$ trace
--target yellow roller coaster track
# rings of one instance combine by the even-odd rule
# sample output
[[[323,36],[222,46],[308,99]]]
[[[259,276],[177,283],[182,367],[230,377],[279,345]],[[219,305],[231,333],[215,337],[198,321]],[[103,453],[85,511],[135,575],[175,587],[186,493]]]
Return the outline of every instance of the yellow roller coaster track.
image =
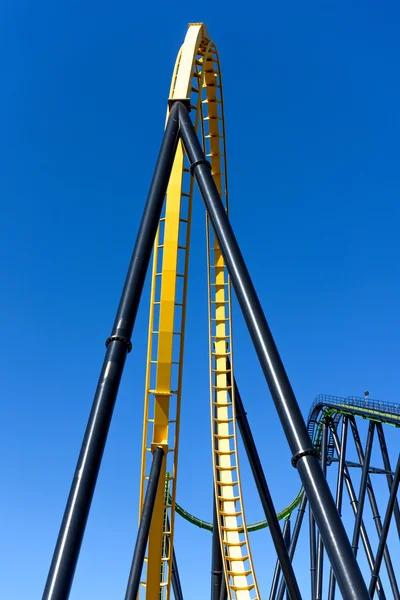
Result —
[[[179,143],[167,192],[165,211],[160,221],[154,249],[146,379],[140,496],[140,513],[143,506],[151,454],[155,447],[160,446],[166,451],[159,482],[166,480],[166,486],[159,483],[139,596],[151,600],[170,600],[175,512],[182,374],[193,181],[181,141]],[[230,281],[222,254],[207,219],[208,276],[210,359],[210,396],[215,492],[221,549],[228,595],[231,600],[256,600],[260,598],[252,561],[245,519],[238,462],[234,405],[230,398],[233,393],[228,384],[233,379],[232,366],[227,371],[227,363],[233,365]],[[190,24],[183,45],[178,54],[171,82],[170,100],[186,100],[191,109],[194,124],[202,142],[204,151],[211,164],[213,177],[228,212],[228,189],[221,71],[216,47],[203,23]]]

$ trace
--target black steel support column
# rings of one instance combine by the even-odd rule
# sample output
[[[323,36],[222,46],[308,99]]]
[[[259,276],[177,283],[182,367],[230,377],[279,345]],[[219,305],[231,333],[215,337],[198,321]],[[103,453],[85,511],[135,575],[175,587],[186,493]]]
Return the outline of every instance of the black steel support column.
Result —
[[[276,564],[272,582],[271,586],[271,590],[269,600],[276,600],[276,594],[278,590],[279,580],[280,580],[281,568],[280,562],[278,557]],[[285,542],[286,548],[289,549],[290,541],[290,518],[285,521],[283,529],[283,538]]]
[[[307,498],[305,494],[303,494],[294,526],[289,548],[289,557],[292,562],[294,556],[300,531],[306,508],[307,502]],[[277,600],[283,600],[284,593],[286,588],[286,585],[284,579],[282,579],[280,585],[278,593]]]
[[[218,600],[227,600],[228,596],[227,593],[226,580],[224,575],[222,578],[221,587],[220,596]]]
[[[183,600],[183,594],[180,579],[178,567],[175,550],[173,550],[172,571],[172,586],[175,600]]]
[[[368,472],[370,462],[375,424],[372,420],[369,424],[366,446],[365,458],[363,464],[362,474],[359,493],[358,497],[357,514],[353,535],[352,546],[355,556],[357,556],[359,537],[364,505],[367,486]],[[351,421],[351,425],[353,426],[353,421]]]
[[[350,475],[349,470],[344,463],[344,479],[352,508],[355,518],[357,517],[357,500],[353,484]],[[374,558],[368,535],[365,527],[363,521],[361,521],[361,536],[365,551],[369,567],[372,573],[374,562]],[[341,458],[339,441],[334,424],[331,421],[330,425],[332,437],[338,457]],[[377,588],[380,600],[386,600],[386,596],[380,579],[378,579]]]
[[[369,591],[371,598],[373,598],[377,582],[381,564],[384,551],[389,530],[391,518],[392,516],[395,504],[396,496],[399,485],[400,477],[400,453],[399,455],[390,493],[389,500],[385,516],[380,538],[377,552],[374,567],[372,571],[371,582],[370,581]]]
[[[387,481],[390,493],[393,480],[393,476],[389,473],[392,471],[389,457],[384,434],[382,424],[377,422],[376,427],[377,431],[383,460],[385,470],[390,472],[386,473]],[[397,498],[395,498],[394,513],[397,530],[400,539],[400,513],[399,504]]]
[[[222,582],[224,578],[223,563],[221,552],[221,548],[219,536],[218,517],[216,506],[217,498],[213,498],[213,521],[212,544],[211,587],[211,600],[219,600],[221,592]]]
[[[260,498],[269,527],[273,541],[282,570],[283,576],[287,584],[292,600],[301,599],[300,592],[284,540],[265,476],[256,446],[243,404],[241,396],[235,379],[234,378],[233,385],[236,418],[255,481]],[[227,373],[227,385],[229,389],[229,393],[232,400],[232,384],[230,372]],[[230,366],[229,359],[227,359],[227,371],[230,371]]]
[[[359,567],[353,553],[343,525],[338,514],[328,485],[326,481],[308,433],[307,428],[298,405],[243,258],[194,128],[186,108],[182,103],[178,103],[181,137],[204,202],[225,261],[240,305],[288,442],[293,456],[292,461],[297,468],[316,520],[326,549],[343,596],[348,600],[368,600],[369,595]]]
[[[318,530],[317,537],[317,558],[316,581],[316,600],[322,600],[323,572],[323,551],[324,551],[322,539],[320,534]],[[325,419],[322,424],[321,456],[321,464],[324,475],[326,478],[327,442],[328,444],[328,427]]]
[[[290,515],[289,518],[286,520],[285,525],[287,525],[286,532],[284,529],[284,539],[286,547],[289,551],[291,539],[291,528]],[[286,595],[286,600],[291,600],[291,598],[289,593],[287,590]]]
[[[125,598],[125,600],[136,600],[139,588],[141,576],[148,538],[160,476],[162,464],[165,453],[161,447],[157,447],[153,454],[152,464],[149,476],[147,488],[137,536]]]
[[[172,562],[171,581],[175,600],[183,600],[183,595],[176,556],[175,549],[173,548]],[[169,552],[169,536],[165,536],[165,555],[168,556]],[[166,514],[166,523],[167,531],[170,531],[170,522],[168,517]]]
[[[341,441],[338,474],[336,496],[336,505],[339,515],[342,516],[343,483],[344,481],[344,472],[348,425],[348,419],[345,414],[342,419]],[[328,600],[334,600],[336,581],[332,568],[330,568],[330,576],[329,585]]]
[[[367,473],[367,491],[375,525],[379,537],[381,536],[382,530],[382,525],[377,503],[375,495],[369,475]],[[388,574],[389,580],[392,590],[394,600],[400,600],[400,593],[398,588],[396,576],[387,546],[385,545],[383,555]],[[364,466],[367,455],[367,450],[366,448],[365,457],[362,447],[356,422],[353,416],[350,421],[350,422],[359,459],[361,464]],[[368,439],[367,441],[367,447],[368,445]]]
[[[130,341],[155,237],[179,137],[179,125],[177,117],[178,107],[172,107],[165,131],[142,219],[112,332],[106,343],[107,349],[72,484],[43,596],[43,600],[66,600],[69,596],[103,453],[126,357],[132,346]]]
[[[311,505],[309,503],[309,527],[310,549],[310,565],[311,587],[311,600],[315,600],[316,592],[316,526],[314,517],[311,509]]]

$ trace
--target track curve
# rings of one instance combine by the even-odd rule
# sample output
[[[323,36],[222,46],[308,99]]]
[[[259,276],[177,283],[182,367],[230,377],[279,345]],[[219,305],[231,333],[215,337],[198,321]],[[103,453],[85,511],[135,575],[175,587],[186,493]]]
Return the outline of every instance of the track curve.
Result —
[[[347,398],[322,394],[317,396],[311,407],[308,419],[308,429],[315,448],[319,451],[321,440],[321,426],[323,418],[327,416],[332,417],[336,425],[343,415],[351,415],[384,424],[388,424],[400,428],[400,404],[392,403],[353,396]],[[176,503],[176,512],[182,517],[197,527],[213,532],[213,526],[209,521],[196,517]],[[292,502],[276,514],[279,520],[289,518],[292,513],[300,504],[304,492],[302,488]],[[266,519],[247,525],[247,531],[252,532],[269,527]],[[332,457],[334,445],[331,438],[328,443],[328,464]]]
[[[179,141],[167,192],[165,211],[160,222],[154,247],[145,393],[139,519],[142,511],[149,473],[152,453],[156,447],[162,447],[165,453],[160,477],[166,480],[165,489],[158,488],[151,524],[141,590],[147,600],[169,600],[171,592],[172,560],[175,516],[183,358],[191,219],[194,181],[181,141]],[[208,297],[209,305],[210,388],[214,482],[221,552],[229,600],[259,600],[260,596],[254,571],[245,520],[237,452],[234,402],[230,402],[228,377],[233,378],[232,367],[227,371],[226,362],[228,355],[232,364],[231,300],[230,281],[222,254],[207,217]],[[192,23],[189,27],[174,68],[169,97],[169,106],[176,100],[183,101],[190,111],[220,195],[228,213],[228,186],[221,68],[217,49],[203,23]]]

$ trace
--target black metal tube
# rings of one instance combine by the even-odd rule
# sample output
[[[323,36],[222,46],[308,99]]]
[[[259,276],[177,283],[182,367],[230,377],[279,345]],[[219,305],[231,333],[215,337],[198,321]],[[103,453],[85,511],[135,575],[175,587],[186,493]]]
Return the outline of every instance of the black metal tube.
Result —
[[[212,553],[211,576],[211,600],[219,600],[221,592],[222,579],[224,579],[223,564],[219,534],[218,519],[218,515],[216,507],[216,503],[218,499],[214,497],[213,502],[213,521],[212,544]]]
[[[292,562],[296,548],[301,527],[304,516],[307,503],[307,498],[304,492],[298,511],[289,548],[289,557]],[[277,600],[283,600],[283,596],[286,588],[286,585],[284,579],[282,579],[280,585],[278,593]]]
[[[317,554],[316,577],[316,600],[322,600],[323,572],[323,553],[324,549],[322,539],[320,534],[318,530],[317,537]],[[326,476],[327,445],[328,441],[328,427],[325,419],[322,424],[321,456],[321,465],[325,478]]]
[[[368,470],[369,474],[374,474],[389,475],[393,477],[394,473],[385,469],[382,469],[370,466]],[[361,468],[362,470],[362,465],[359,463],[354,463],[356,462],[346,460],[346,466],[352,468]],[[336,457],[331,457],[330,460],[331,463],[335,462],[339,462],[339,461]]]
[[[382,530],[382,525],[377,503],[371,481],[371,479],[367,473],[367,491],[375,525],[379,537],[381,536]],[[392,590],[394,600],[400,600],[400,594],[389,551],[386,545],[385,545],[383,554],[389,580]],[[360,462],[364,467],[367,454],[367,449],[364,458],[364,454],[356,422],[353,416],[350,420],[356,448]]]
[[[47,580],[42,600],[66,600],[69,596],[93,495],[126,357],[131,347],[130,341],[161,212],[179,137],[179,125],[177,117],[177,107],[172,107],[165,131],[142,219],[112,332],[106,343],[107,349],[75,472]]]
[[[355,556],[357,556],[360,529],[362,518],[365,500],[366,491],[367,487],[368,471],[371,456],[375,422],[370,421],[368,429],[368,433],[366,447],[365,459],[363,463],[362,475],[361,479],[359,495],[358,496],[357,515],[353,534],[352,545]]]
[[[344,484],[344,467],[346,463],[345,459],[347,442],[348,420],[347,416],[345,414],[342,418],[342,425],[341,438],[340,453],[337,484],[336,495],[336,505],[339,515],[342,516],[343,482]],[[329,585],[328,600],[334,600],[335,596],[335,592],[336,582],[332,568],[330,568],[330,576]]]
[[[389,457],[385,438],[382,425],[381,423],[377,423],[376,426],[377,431],[384,465],[386,471],[388,471],[386,474],[389,491],[390,493],[393,480],[392,471]],[[400,539],[400,511],[399,504],[397,498],[395,498],[394,513],[397,530]]]
[[[226,264],[263,371],[293,456],[293,463],[297,468],[320,530],[329,557],[334,569],[342,594],[349,600],[369,600],[368,592],[359,567],[354,556],[342,522],[339,517],[328,485],[324,477],[301,413],[270,330],[217,189],[210,170],[205,163],[205,157],[186,108],[182,103],[178,103],[181,137]]]
[[[357,500],[353,484],[350,475],[349,470],[344,463],[344,477],[347,490],[350,499],[350,503],[355,517],[357,516]],[[369,567],[372,573],[374,562],[374,558],[368,535],[363,521],[361,521],[361,537],[364,547]],[[337,454],[340,460],[341,456],[339,441],[335,427],[331,420],[330,425],[332,437]],[[386,596],[380,578],[378,581],[377,587],[380,600],[386,600]]]
[[[309,505],[309,526],[310,548],[310,565],[311,587],[311,600],[315,600],[316,590],[316,529],[315,520],[312,511],[310,503]]]
[[[172,586],[175,600],[183,600],[183,594],[180,579],[178,567],[175,550],[173,548],[172,571]]]
[[[290,547],[291,537],[291,528],[290,515],[289,517],[285,523],[285,527],[287,524],[286,531],[285,528],[283,533],[285,544],[288,551]],[[288,590],[286,593],[286,600],[291,600],[290,594]]]
[[[399,455],[395,473],[391,488],[388,504],[380,537],[378,548],[376,555],[375,562],[372,572],[369,590],[371,598],[373,598],[375,591],[377,582],[382,560],[390,525],[391,517],[392,517],[395,504],[396,496],[399,485],[400,477],[400,453]]]
[[[228,596],[227,593],[226,580],[224,575],[223,574],[221,585],[221,590],[219,600],[227,600]]]
[[[153,513],[157,490],[159,483],[163,459],[165,454],[163,448],[157,447],[154,451],[153,456],[143,508],[133,556],[131,566],[125,600],[136,600],[139,588],[141,575],[143,566],[150,527]]]
[[[256,485],[271,534],[272,539],[276,550],[278,559],[281,565],[283,576],[287,584],[292,600],[301,599],[301,595],[284,540],[271,496],[250,426],[237,383],[234,377],[233,386],[236,418]],[[227,386],[232,400],[232,385],[229,359],[227,359]]]
[[[281,572],[281,567],[279,557],[276,562],[270,593],[269,600],[276,600],[276,594],[278,590],[278,586]],[[289,548],[290,540],[290,519],[286,519],[284,524],[283,531],[283,536],[285,543],[286,547]],[[288,535],[287,531],[289,530],[289,544],[287,541]]]
[[[175,600],[183,600],[183,596],[180,579],[176,555],[174,547],[173,550],[172,560],[171,581]],[[170,545],[169,540],[169,536],[164,536],[165,548],[165,556],[167,557],[169,553],[169,549]],[[167,531],[170,531],[170,523],[167,513],[166,516],[166,525]]]

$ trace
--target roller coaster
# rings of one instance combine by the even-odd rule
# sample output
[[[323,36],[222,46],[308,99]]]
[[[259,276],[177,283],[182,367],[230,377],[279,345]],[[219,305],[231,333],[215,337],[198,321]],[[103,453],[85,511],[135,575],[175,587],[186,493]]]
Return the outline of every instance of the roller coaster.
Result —
[[[389,549],[389,530],[394,525],[397,544],[400,536],[400,513],[397,495],[400,477],[400,457],[397,444],[392,465],[385,432],[389,426],[400,427],[400,405],[356,397],[317,396],[306,422],[303,418],[230,223],[222,77],[217,49],[203,23],[190,24],[172,75],[164,135],[114,325],[106,343],[105,357],[42,600],[65,600],[69,597],[126,357],[132,349],[131,338],[149,264],[153,255],[141,463],[139,526],[124,600],[180,600],[192,598],[190,589],[182,590],[174,541],[176,514],[198,527],[211,532],[211,600],[261,600],[251,549],[249,533],[267,528],[277,556],[268,599],[334,599],[337,592],[347,600],[365,600],[375,597],[400,599],[397,577],[392,558],[400,549]],[[178,459],[191,222],[195,182],[198,187],[206,209],[209,336],[210,412],[214,487],[214,513],[212,523],[195,516],[177,503]],[[299,492],[289,505],[276,512],[234,372],[234,351],[232,329],[232,286],[241,309],[292,454],[291,464],[300,475]],[[238,456],[238,434],[239,429],[266,519],[249,525],[246,521]],[[295,551],[302,531],[307,535],[310,561],[310,590],[301,590],[294,569]],[[387,497],[383,522],[378,509],[375,476],[385,483]],[[343,491],[346,487],[354,517],[348,535],[343,514]],[[379,440],[382,466],[372,466],[372,450],[375,433]],[[361,569],[358,554],[360,538],[369,569]],[[357,461],[349,461],[349,431],[353,439]],[[357,424],[362,420],[369,425],[364,444]],[[327,476],[328,470],[336,473],[334,499]],[[373,552],[370,527],[376,528],[377,546]],[[350,473],[353,469],[360,473],[358,489]],[[366,496],[372,512],[372,520],[366,511]],[[303,524],[308,510],[308,530]],[[297,509],[293,529],[290,520]]]

